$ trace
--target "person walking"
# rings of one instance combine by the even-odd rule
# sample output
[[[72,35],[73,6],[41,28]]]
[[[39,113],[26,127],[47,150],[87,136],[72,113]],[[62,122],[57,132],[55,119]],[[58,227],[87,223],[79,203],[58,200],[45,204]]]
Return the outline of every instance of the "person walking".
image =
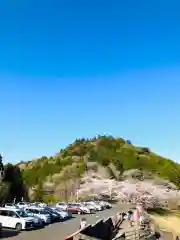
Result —
[[[133,213],[130,209],[127,214],[127,218],[129,227],[133,226],[132,225],[132,215]]]
[[[82,229],[86,227],[87,225],[87,223],[86,218],[82,218],[80,222],[80,229]]]
[[[140,223],[139,221],[140,219],[139,220],[140,216],[140,215],[138,207],[136,207],[136,209],[133,214],[133,220],[137,227],[139,227]]]

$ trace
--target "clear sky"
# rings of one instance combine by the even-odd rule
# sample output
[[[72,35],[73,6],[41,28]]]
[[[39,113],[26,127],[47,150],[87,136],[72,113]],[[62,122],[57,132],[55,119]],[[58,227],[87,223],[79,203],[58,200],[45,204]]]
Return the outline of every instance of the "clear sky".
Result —
[[[180,17],[179,13],[180,1],[138,0],[75,0],[53,0],[49,1],[33,0],[0,0],[0,145],[0,149],[6,161],[16,162],[22,160],[28,160],[45,155],[53,155],[60,149],[80,137],[89,137],[99,134],[111,134],[115,136],[121,136],[135,144],[147,146],[154,151],[180,162]]]

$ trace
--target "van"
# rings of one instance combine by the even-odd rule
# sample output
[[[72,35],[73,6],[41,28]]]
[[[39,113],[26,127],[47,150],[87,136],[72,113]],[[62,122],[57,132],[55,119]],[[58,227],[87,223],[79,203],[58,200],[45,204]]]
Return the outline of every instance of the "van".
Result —
[[[0,208],[0,221],[2,225],[2,227],[16,229],[17,231],[26,230],[34,228],[33,219],[34,218],[28,217],[28,216],[25,212],[19,209],[5,208]]]

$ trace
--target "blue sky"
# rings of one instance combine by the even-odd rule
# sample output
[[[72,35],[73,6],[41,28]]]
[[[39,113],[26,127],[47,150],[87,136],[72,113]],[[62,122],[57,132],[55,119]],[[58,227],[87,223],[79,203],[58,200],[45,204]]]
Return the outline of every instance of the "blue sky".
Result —
[[[130,139],[134,144],[148,146],[153,150],[176,161],[180,161],[180,105],[180,32],[179,1],[163,1],[125,0],[103,1],[99,0],[83,1],[58,0],[44,1],[38,0],[24,1],[0,0],[0,99],[0,151],[4,154],[5,161],[17,162],[21,160],[28,160],[45,155],[52,155],[75,139],[81,137],[89,137],[99,134],[110,134]]]

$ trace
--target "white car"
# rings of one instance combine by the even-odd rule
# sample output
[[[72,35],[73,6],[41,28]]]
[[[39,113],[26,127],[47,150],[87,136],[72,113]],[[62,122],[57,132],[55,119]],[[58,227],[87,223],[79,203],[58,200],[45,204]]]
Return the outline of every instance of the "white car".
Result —
[[[12,203],[7,203],[3,206],[6,208],[7,208],[11,209],[9,208],[13,209],[17,209],[19,207]]]
[[[31,204],[27,202],[20,202],[16,204],[18,208],[24,208],[29,206]]]
[[[84,202],[83,204],[90,209],[91,213],[95,213],[97,210],[97,208],[93,205],[87,202]]]
[[[6,208],[0,208],[0,221],[2,225],[2,227],[16,229],[17,231],[26,230],[34,228],[34,220],[32,217],[28,217],[24,212],[17,208],[18,209]]]
[[[42,207],[47,207],[47,204],[45,203],[40,202],[36,202],[32,204],[35,206],[38,206],[44,208]]]
[[[90,206],[92,206],[97,210],[95,211],[99,211],[103,210],[103,207],[95,202],[93,201],[89,201],[85,202]]]
[[[103,201],[97,201],[96,203],[100,205],[105,209],[109,209],[113,207],[112,206],[109,202]]]
[[[36,216],[34,217],[38,217],[44,222],[42,223],[47,224],[51,223],[51,218],[50,214],[47,213],[44,209],[39,207],[31,206],[32,207],[28,207],[23,210],[28,214],[28,215],[33,217]]]
[[[59,202],[56,204],[56,208],[60,209],[64,211],[67,211],[68,207],[69,206],[65,203]]]
[[[90,204],[80,203],[79,205],[81,210],[85,213],[90,214],[91,213],[95,213],[96,212],[96,208]]]

